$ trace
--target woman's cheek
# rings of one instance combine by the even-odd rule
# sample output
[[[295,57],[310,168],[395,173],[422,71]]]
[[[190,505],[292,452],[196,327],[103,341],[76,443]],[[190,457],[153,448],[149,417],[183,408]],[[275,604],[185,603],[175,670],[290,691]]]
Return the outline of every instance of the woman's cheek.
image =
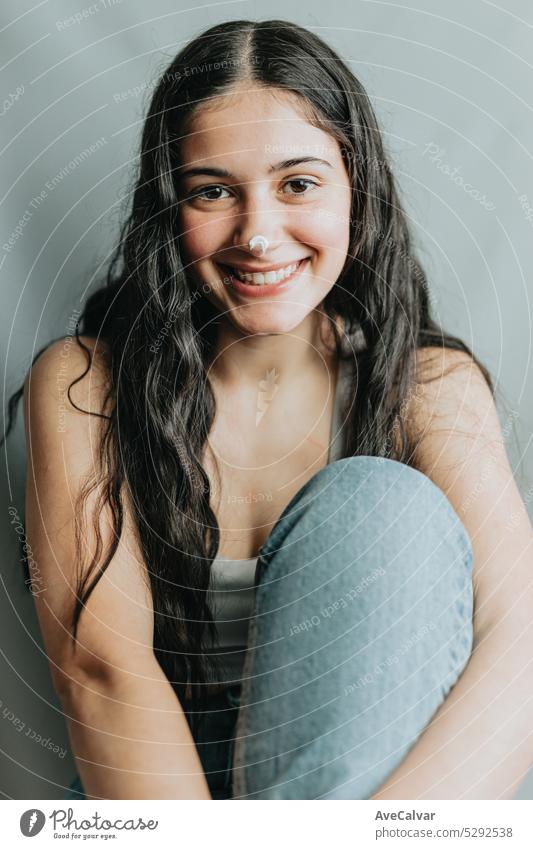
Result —
[[[344,211],[321,208],[314,211],[302,224],[301,232],[296,236],[301,243],[315,247],[318,253],[323,252],[330,249],[336,253],[345,253],[349,244],[349,225],[348,214],[344,215]]]
[[[182,235],[180,240],[183,251],[188,262],[192,263],[208,257],[219,249],[220,242],[217,232],[216,222],[210,222],[208,224],[205,216],[192,213],[182,214],[179,223],[179,228]]]

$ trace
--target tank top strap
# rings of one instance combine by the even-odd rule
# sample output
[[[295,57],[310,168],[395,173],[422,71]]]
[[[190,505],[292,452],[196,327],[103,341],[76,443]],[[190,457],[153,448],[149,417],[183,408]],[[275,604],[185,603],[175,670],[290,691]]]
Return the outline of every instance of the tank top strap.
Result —
[[[330,438],[330,442],[328,458],[328,464],[342,457],[343,453],[345,424],[344,420],[346,408],[350,394],[353,389],[354,370],[350,359],[339,358],[335,396],[332,420]]]

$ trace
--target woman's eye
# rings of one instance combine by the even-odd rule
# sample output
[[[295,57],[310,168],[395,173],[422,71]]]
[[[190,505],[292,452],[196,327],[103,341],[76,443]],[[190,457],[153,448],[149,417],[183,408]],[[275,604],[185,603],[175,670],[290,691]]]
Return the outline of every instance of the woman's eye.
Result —
[[[220,196],[216,197],[207,197],[208,194],[219,191],[227,191],[224,186],[217,185],[213,185],[193,190],[189,196],[189,199],[200,198],[209,202],[215,201],[220,199]]]
[[[310,180],[299,178],[300,179],[295,179],[287,181],[286,185],[297,185],[301,186],[302,184],[306,184],[310,186],[316,187],[317,184]],[[310,191],[297,191],[295,192],[289,192],[289,194],[293,194],[297,195],[308,194]],[[312,191],[313,189],[309,190]]]
[[[204,200],[209,203],[222,199],[227,199],[229,195],[226,187],[221,185],[209,185],[211,186],[200,187],[192,191],[188,196],[188,200],[197,199]],[[298,178],[287,181],[283,188],[287,186],[293,187],[292,191],[283,193],[295,196],[307,194],[314,188],[307,189],[306,187],[317,187],[316,183],[310,180],[302,178]],[[226,196],[217,194],[221,192],[227,192]]]

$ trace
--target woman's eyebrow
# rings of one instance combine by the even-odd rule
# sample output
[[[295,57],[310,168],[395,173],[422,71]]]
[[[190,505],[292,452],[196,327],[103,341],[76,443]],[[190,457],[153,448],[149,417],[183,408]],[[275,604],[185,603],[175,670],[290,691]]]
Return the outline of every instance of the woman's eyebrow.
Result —
[[[301,164],[317,164],[324,165],[330,168],[334,167],[329,162],[323,159],[310,156],[287,159],[270,166],[267,173],[272,173],[294,167]],[[230,178],[235,177],[230,172],[223,168],[202,166],[188,169],[178,174],[180,179],[192,176],[202,176],[225,177]]]

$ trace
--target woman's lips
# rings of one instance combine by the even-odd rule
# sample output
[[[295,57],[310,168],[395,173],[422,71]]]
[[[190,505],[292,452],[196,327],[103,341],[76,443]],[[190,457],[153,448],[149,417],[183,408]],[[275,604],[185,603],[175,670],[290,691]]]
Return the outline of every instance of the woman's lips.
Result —
[[[277,283],[271,284],[252,284],[241,280],[232,273],[233,268],[219,264],[225,275],[225,280],[238,292],[250,297],[267,297],[265,296],[281,293],[286,289],[298,278],[309,261],[309,257],[299,261],[298,266],[290,276]]]

